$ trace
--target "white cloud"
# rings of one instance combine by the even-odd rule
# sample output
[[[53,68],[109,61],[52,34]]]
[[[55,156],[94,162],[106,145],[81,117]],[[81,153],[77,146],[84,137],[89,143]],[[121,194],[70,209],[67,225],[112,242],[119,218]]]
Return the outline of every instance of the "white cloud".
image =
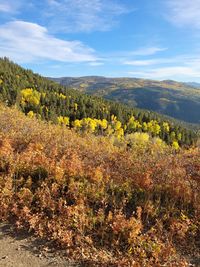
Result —
[[[167,16],[168,20],[169,20],[173,23],[178,26],[191,26],[196,28],[200,28],[200,0],[168,0],[167,5],[169,9],[169,13]]]
[[[0,14],[1,12],[4,13],[8,13],[13,14],[17,12],[20,8],[22,4],[22,0],[21,1],[17,0],[1,0],[0,5]]]
[[[154,46],[152,47],[141,48],[137,50],[131,52],[130,55],[135,56],[146,56],[153,55],[159,52],[165,51],[168,49],[166,48],[154,47]]]
[[[111,29],[117,22],[117,17],[125,13],[130,12],[130,10],[122,4],[114,0],[52,0],[48,0],[48,7],[45,8],[46,12],[46,16],[48,25],[51,30],[57,32],[81,32],[102,31],[106,31]]]
[[[100,66],[105,64],[102,62],[89,62],[89,65],[92,66]]]
[[[184,66],[173,66],[169,67],[165,67],[155,68],[150,70],[138,71],[130,71],[129,74],[135,76],[152,79],[182,79],[183,81],[183,76],[186,80],[197,77],[196,78],[200,76],[200,68],[198,69],[194,67]]]
[[[197,54],[181,54],[173,57],[159,58],[144,59],[132,60],[126,60],[122,63],[132,68],[126,74],[136,77],[152,79],[157,79],[161,80],[165,79],[169,79],[190,81],[199,80],[200,74],[200,56]]]
[[[145,66],[150,65],[156,63],[154,59],[152,60],[148,60],[138,59],[138,57],[142,57],[151,56],[163,51],[165,51],[168,49],[154,46],[152,47],[148,47],[142,48],[144,47],[131,51],[118,51],[106,53],[105,52],[102,56],[102,58],[104,62],[112,62],[119,63],[125,65]]]
[[[125,65],[140,66],[147,66],[157,64],[157,61],[155,60],[126,60],[128,61],[124,61],[123,64]]]
[[[138,66],[145,66],[158,65],[165,64],[176,63],[180,62],[183,63],[185,59],[185,57],[183,56],[180,57],[176,56],[172,58],[160,58],[152,59],[142,60],[144,59],[140,60],[126,60],[122,63],[125,65]]]
[[[10,5],[7,3],[0,3],[0,12],[10,12],[12,10]]]
[[[21,63],[25,63],[33,61],[42,59],[59,61],[64,62],[92,62],[98,60],[94,54],[94,50],[86,46],[82,43],[78,41],[67,41],[60,39],[48,34],[48,32],[46,28],[34,23],[31,23],[23,21],[13,21],[0,26],[0,56],[6,56],[11,58],[11,59]]]

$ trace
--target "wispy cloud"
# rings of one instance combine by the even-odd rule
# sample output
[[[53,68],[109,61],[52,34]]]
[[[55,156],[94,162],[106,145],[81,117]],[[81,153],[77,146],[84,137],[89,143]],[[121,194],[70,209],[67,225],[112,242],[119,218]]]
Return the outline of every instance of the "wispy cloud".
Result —
[[[89,62],[88,64],[91,66],[101,66],[105,64],[102,62]]]
[[[0,56],[6,56],[18,62],[23,63],[31,62],[37,60],[53,60],[63,62],[92,62],[97,60],[94,50],[86,46],[82,43],[78,41],[67,41],[60,39],[56,38],[48,33],[47,29],[37,24],[23,21],[13,21],[0,26]]]
[[[45,7],[48,27],[55,32],[83,32],[102,31],[106,31],[111,29],[118,22],[117,18],[121,15],[130,12],[130,7],[128,8],[122,3],[120,3],[114,0],[61,0],[48,0],[48,5],[49,6]]]
[[[153,46],[151,47],[147,47],[141,48],[137,50],[131,52],[130,55],[135,56],[148,56],[156,54],[159,52],[166,51],[167,49],[168,48],[164,48]]]
[[[190,81],[197,80],[200,76],[200,55],[193,53],[195,54],[183,54],[177,55],[173,57],[153,58],[149,59],[143,59],[124,61],[123,64],[130,66],[131,70],[127,72],[127,74],[136,77],[152,79],[157,79],[161,80],[166,79],[170,79]]]
[[[10,14],[14,14],[18,12],[23,5],[24,4],[24,0],[1,0],[0,3],[0,13]]]
[[[12,10],[11,6],[7,3],[0,3],[0,12],[11,12]]]
[[[154,63],[155,62],[154,58],[153,60],[147,60],[142,58],[144,58],[148,56],[152,56],[160,52],[168,50],[165,48],[153,46],[149,46],[151,47],[141,47],[141,48],[129,51],[118,51],[106,53],[105,52],[102,56],[102,60],[105,62],[116,62],[125,65],[132,65],[141,66],[150,65]]]
[[[139,66],[147,66],[156,64],[156,60],[132,60],[130,61],[128,60],[123,62],[124,65]]]
[[[200,76],[200,68],[191,67],[187,66],[172,66],[170,67],[161,67],[148,70],[138,71],[131,71],[127,73],[130,75],[144,78],[153,79],[179,79],[183,80],[183,76],[186,81],[189,80],[191,80]]]
[[[200,27],[200,0],[168,0],[167,2],[168,12],[169,10],[167,17],[171,22],[178,26],[189,26],[194,27],[199,29]]]
[[[172,58],[156,58],[152,59],[132,60],[127,60],[123,61],[123,63],[124,65],[139,66],[137,67],[142,66],[140,67],[144,66],[161,65],[174,63],[176,64],[180,62],[181,62],[181,64],[185,61],[183,60],[188,60],[188,59],[187,57],[182,55],[183,56],[176,56]]]

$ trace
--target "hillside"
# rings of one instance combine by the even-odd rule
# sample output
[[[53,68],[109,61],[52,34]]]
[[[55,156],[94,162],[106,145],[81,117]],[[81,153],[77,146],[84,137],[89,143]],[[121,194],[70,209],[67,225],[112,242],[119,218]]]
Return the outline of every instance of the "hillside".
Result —
[[[195,88],[193,84],[182,83],[170,80],[160,81],[162,82],[157,81],[132,78],[110,78],[94,76],[89,77],[82,77],[78,78],[66,77],[52,79],[63,85],[65,85],[86,93],[103,97],[112,100],[127,104],[132,107],[136,107],[155,111],[175,118],[181,120],[192,123],[200,123],[200,92],[199,88]]]
[[[195,88],[200,89],[200,83],[194,82],[189,82],[186,84]]]
[[[139,266],[187,266],[198,261],[200,256],[199,245],[200,226],[199,221],[200,208],[199,203],[200,152],[198,148],[187,150],[181,150],[176,153],[169,147],[163,147],[160,143],[140,141],[128,149],[122,145],[113,145],[109,137],[96,137],[90,134],[80,135],[73,130],[43,122],[25,116],[16,109],[0,106],[0,201],[1,205],[0,214],[0,220],[13,222],[19,228],[34,232],[37,236],[48,239],[54,247],[64,249],[67,257],[80,262],[84,266],[120,266],[124,267]]]
[[[197,137],[195,131],[186,128],[179,123],[175,122],[155,113],[148,111],[129,107],[119,103],[105,100],[99,97],[91,96],[63,86],[55,83],[29,70],[26,70],[5,58],[0,60],[0,100],[10,106],[14,105],[24,112],[28,117],[35,117],[55,123],[63,125],[70,128],[74,128],[78,131],[85,132],[91,132],[97,135],[103,135],[112,136],[120,141],[130,134],[137,132],[149,134],[152,137],[160,138],[168,144],[178,147],[186,145],[186,146],[195,144]]]

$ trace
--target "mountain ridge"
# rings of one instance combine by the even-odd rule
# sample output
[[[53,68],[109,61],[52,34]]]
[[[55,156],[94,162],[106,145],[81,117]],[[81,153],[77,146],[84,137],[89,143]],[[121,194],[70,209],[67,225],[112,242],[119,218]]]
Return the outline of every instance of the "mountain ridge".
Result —
[[[132,107],[136,107],[150,110],[182,120],[187,122],[199,124],[200,122],[200,90],[197,88],[187,83],[180,82],[169,80],[158,81],[138,78],[125,78],[127,77],[112,78],[101,76],[84,76],[80,77],[72,77],[48,78],[62,85],[68,86],[85,93],[102,97],[126,104]]]

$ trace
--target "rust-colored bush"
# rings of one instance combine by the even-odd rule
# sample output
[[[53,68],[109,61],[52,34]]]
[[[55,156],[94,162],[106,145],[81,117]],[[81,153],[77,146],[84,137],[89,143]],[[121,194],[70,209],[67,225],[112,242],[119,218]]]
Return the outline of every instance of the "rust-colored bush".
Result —
[[[187,266],[186,255],[198,253],[200,206],[200,152],[198,148],[193,148],[189,150],[181,150],[175,154],[169,147],[161,151],[156,147],[136,148],[127,150],[124,146],[118,148],[109,142],[109,137],[97,137],[90,135],[82,136],[72,131],[33,119],[29,119],[14,109],[5,108],[0,106],[0,220],[12,220],[19,227],[24,227],[55,242],[59,246],[65,248],[69,257],[88,262],[89,266]]]

